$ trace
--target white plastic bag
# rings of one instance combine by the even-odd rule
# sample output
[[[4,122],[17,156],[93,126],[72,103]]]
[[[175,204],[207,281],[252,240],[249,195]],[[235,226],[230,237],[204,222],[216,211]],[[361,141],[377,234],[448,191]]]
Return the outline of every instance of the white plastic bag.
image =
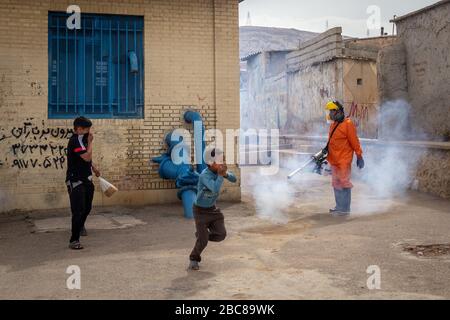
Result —
[[[118,189],[113,185],[103,178],[101,177],[99,177],[99,181],[102,192],[108,197],[111,197],[114,193],[118,191]]]

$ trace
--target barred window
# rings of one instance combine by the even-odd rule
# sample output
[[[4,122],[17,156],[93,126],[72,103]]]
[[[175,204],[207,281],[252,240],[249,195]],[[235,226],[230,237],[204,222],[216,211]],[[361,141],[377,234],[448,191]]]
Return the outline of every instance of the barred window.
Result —
[[[142,118],[144,101],[143,78],[144,73],[143,56],[143,17],[135,16],[109,15],[102,15],[81,13],[81,29],[68,29],[65,23],[70,14],[57,12],[49,12],[48,19],[49,92],[48,97],[48,106],[49,118],[72,118],[79,115],[83,115],[92,118]]]

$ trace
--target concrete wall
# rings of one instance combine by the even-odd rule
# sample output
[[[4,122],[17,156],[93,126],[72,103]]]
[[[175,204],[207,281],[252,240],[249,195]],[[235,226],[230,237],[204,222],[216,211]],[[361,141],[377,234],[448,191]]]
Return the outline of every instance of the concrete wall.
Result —
[[[264,84],[266,61],[265,54],[260,54],[255,56],[247,61],[247,84],[245,92],[248,98],[241,102],[241,114],[243,115],[242,129],[264,127],[265,123],[265,119],[262,112],[260,112],[263,99],[262,93]]]
[[[398,35],[401,45],[404,46],[408,95],[409,101],[412,106],[411,125],[413,132],[424,132],[428,139],[440,141],[445,140],[450,141],[450,92],[449,88],[450,78],[450,31],[449,27],[450,7],[450,1],[441,1],[438,5],[396,21]],[[390,83],[395,82],[399,83],[403,80],[405,71],[401,72],[396,79],[394,71],[399,68],[393,65],[393,69],[385,69],[386,76],[381,80],[386,80],[386,84],[382,84],[383,88],[387,88]],[[385,99],[398,95],[404,95],[405,88],[400,85],[397,92],[387,92]],[[403,58],[399,57],[398,62]],[[397,49],[393,48],[391,52]]]
[[[398,106],[399,102],[404,105],[409,101],[407,76],[406,67],[406,54],[404,46],[400,41],[390,46],[383,48],[379,53],[377,66],[378,76],[378,86],[380,98],[380,114],[383,120],[379,125],[379,138],[386,140],[404,140],[411,135],[411,125],[410,116],[406,110],[395,110],[392,108],[402,108],[402,105]],[[397,128],[394,130],[391,128]]]
[[[288,121],[282,133],[303,134],[325,134],[327,129],[324,106],[329,100],[336,99],[343,101],[344,95],[344,90],[342,82],[343,66],[343,60],[336,58],[342,55],[342,28],[334,28],[302,44],[299,50],[294,51],[287,56],[288,88]]]
[[[346,115],[352,118],[358,129],[360,137],[373,138],[377,137],[378,131],[378,104],[377,83],[376,62],[350,59],[337,59],[308,67],[299,72],[289,74],[288,79],[289,86],[288,121],[285,132],[295,134],[321,135],[326,133],[328,127],[325,122],[325,112],[324,107],[328,101],[336,99],[344,103]]]
[[[397,42],[380,50],[378,57],[377,69],[378,75],[379,94],[382,103],[386,101],[400,99],[409,100],[408,91],[408,85],[406,67],[406,53],[404,44],[400,42]]]
[[[450,155],[448,143],[439,141],[450,141],[450,92],[449,88],[450,78],[450,31],[448,27],[450,23],[450,1],[440,1],[439,3],[396,19],[398,38],[396,42],[380,51],[378,58],[378,85],[382,104],[381,116],[388,119],[381,122],[380,133],[380,138],[384,140],[408,140],[408,144],[423,145],[420,151],[421,158],[415,174],[419,182],[419,190],[444,197],[450,198],[450,178],[449,173]],[[395,110],[404,105],[398,98],[411,104],[411,110]],[[439,142],[418,142],[413,140],[437,141]]]
[[[351,117],[357,127],[360,136],[366,138],[376,138],[378,135],[378,121],[379,109],[376,62],[368,60],[344,59],[343,62],[343,100],[347,115]]]
[[[376,59],[380,48],[393,39],[389,38],[359,39],[343,40],[341,33],[341,28],[334,28],[303,44],[300,49],[291,53],[287,57],[288,83],[288,121],[284,133],[321,135],[327,132],[324,107],[329,100],[341,100],[344,104],[346,114],[352,118],[357,126],[360,137],[374,138],[378,135],[378,104]]]
[[[282,133],[303,134],[325,134],[327,131],[327,127],[324,107],[329,100],[337,99],[343,101],[343,95],[342,76],[343,60],[341,59],[331,61],[309,66],[295,73],[288,73],[288,121]]]
[[[161,180],[157,173],[157,165],[149,166],[148,160],[164,151],[163,139],[165,132],[183,125],[182,114],[184,110],[192,108],[200,111],[204,117],[207,128],[239,128],[238,2],[234,0],[196,0],[192,1],[174,0],[170,1],[160,0],[107,0],[95,1],[79,0],[78,4],[83,12],[92,13],[144,15],[145,119],[123,120],[94,120],[95,140],[94,160],[100,167],[105,177],[118,186],[121,192],[109,200],[98,193],[95,198],[95,205],[124,204],[145,204],[176,201],[173,182]],[[0,122],[0,211],[19,209],[38,209],[68,207],[67,193],[64,185],[65,173],[65,149],[72,125],[72,121],[47,119],[48,82],[47,11],[65,11],[71,1],[0,1],[0,108],[2,115]],[[225,199],[240,200],[240,186],[227,184],[223,194]],[[238,168],[231,168],[239,173]]]
[[[427,149],[421,158],[416,171],[416,177],[419,181],[418,190],[422,192],[433,194],[445,198],[450,199],[450,146],[447,142],[447,149],[439,148]]]
[[[284,127],[287,120],[287,102],[286,67],[285,60],[286,52],[266,52],[254,56],[247,61],[248,82],[247,83],[247,96],[246,103],[241,103],[243,119],[242,128],[245,129],[252,128],[259,129],[263,128],[270,129],[278,129]]]
[[[397,42],[397,36],[380,36],[378,37],[347,39],[344,40],[346,48],[357,48],[369,51],[371,51],[375,54],[374,58],[376,58],[376,55],[380,49],[391,45]]]

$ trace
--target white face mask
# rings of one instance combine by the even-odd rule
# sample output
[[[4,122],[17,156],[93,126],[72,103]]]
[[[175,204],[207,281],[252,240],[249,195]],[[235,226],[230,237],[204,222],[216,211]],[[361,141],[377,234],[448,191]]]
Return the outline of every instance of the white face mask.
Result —
[[[327,124],[332,124],[334,122],[331,118],[330,113],[331,112],[327,110],[326,112],[325,110],[325,116]]]

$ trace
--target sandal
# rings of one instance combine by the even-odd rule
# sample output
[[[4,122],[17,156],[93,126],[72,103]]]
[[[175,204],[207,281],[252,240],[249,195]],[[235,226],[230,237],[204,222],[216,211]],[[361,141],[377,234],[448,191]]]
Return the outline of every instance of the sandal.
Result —
[[[69,244],[69,248],[73,250],[79,250],[83,249],[83,247],[80,243],[79,241],[74,241]]]

